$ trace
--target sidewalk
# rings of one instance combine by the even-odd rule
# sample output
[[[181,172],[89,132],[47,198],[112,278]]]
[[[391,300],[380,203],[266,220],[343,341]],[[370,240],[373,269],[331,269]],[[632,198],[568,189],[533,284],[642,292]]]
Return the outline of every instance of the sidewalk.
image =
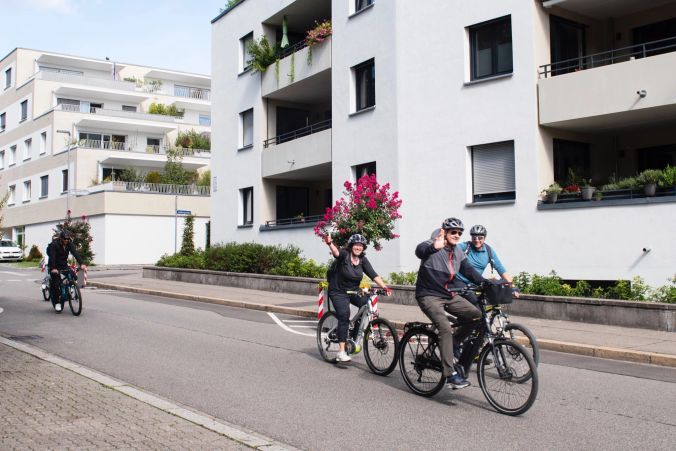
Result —
[[[536,336],[542,349],[620,360],[676,367],[676,333],[574,322],[510,316],[511,320],[527,326]],[[135,292],[218,304],[316,318],[317,306],[317,296],[308,296],[208,285],[144,278],[139,273],[107,279],[104,275],[89,280],[89,286],[101,288]],[[407,321],[428,321],[417,306],[392,304],[380,301],[378,305],[381,315],[394,323],[397,328],[402,328]]]

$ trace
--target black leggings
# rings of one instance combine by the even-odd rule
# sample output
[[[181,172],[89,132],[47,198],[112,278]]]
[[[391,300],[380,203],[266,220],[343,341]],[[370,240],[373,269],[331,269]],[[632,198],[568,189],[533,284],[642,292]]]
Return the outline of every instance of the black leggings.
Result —
[[[339,342],[345,342],[347,338],[350,316],[350,304],[352,304],[359,308],[368,303],[369,295],[361,296],[355,294],[349,295],[343,292],[330,292],[329,297],[331,301],[338,319],[337,335]]]

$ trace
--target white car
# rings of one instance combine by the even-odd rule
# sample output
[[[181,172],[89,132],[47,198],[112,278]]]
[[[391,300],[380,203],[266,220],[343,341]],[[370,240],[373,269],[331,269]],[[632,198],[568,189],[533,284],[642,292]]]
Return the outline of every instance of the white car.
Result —
[[[0,261],[22,261],[24,257],[23,252],[17,245],[16,243],[10,240],[2,239],[4,240],[0,240]]]

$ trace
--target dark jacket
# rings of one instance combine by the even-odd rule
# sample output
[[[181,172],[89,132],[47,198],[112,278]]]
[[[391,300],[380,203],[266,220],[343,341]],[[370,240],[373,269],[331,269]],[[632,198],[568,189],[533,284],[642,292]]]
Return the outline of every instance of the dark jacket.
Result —
[[[364,273],[373,280],[378,276],[365,256],[360,257],[360,262],[356,265],[352,264],[349,250],[341,249],[338,257],[336,257],[334,262],[335,266],[330,273],[329,280],[329,293],[334,292],[357,291]]]
[[[434,249],[434,240],[427,240],[417,246],[415,252],[416,256],[421,259],[416,285],[416,297],[427,296],[434,296],[449,299],[455,296],[446,290],[446,286],[450,288],[463,288],[466,284],[457,277],[450,278],[451,274],[449,259],[452,253],[452,260],[454,274],[461,273],[464,277],[477,284],[486,280],[471,266],[464,253],[458,246],[446,247],[439,250]]]
[[[48,268],[50,271],[53,269],[63,270],[68,268],[67,260],[69,252],[81,266],[83,264],[81,256],[77,251],[72,241],[70,241],[65,247],[60,240],[56,240],[49,244],[47,251],[49,259],[48,264]]]

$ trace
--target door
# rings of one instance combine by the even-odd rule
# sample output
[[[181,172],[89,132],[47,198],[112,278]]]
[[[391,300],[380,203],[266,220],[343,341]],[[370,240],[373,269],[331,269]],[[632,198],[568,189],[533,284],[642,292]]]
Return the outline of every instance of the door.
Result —
[[[586,48],[585,25],[555,16],[550,15],[550,45],[552,69],[552,75],[558,75],[585,69],[586,65],[584,56]]]

